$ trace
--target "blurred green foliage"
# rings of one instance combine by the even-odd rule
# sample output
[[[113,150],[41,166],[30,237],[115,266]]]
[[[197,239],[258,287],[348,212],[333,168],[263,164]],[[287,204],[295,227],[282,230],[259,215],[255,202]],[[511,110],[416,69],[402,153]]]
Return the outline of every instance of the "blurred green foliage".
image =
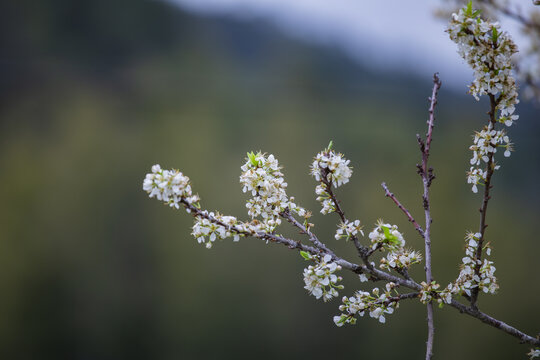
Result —
[[[282,162],[291,194],[317,214],[313,180],[308,175],[309,160],[332,139],[336,148],[352,160],[355,175],[339,194],[350,217],[361,219],[368,231],[379,216],[401,227],[411,248],[424,249],[419,237],[391,201],[385,198],[379,184],[384,180],[417,217],[421,217],[421,188],[414,164],[420,160],[414,134],[424,132],[431,73],[420,80],[398,72],[374,73],[363,70],[334,49],[320,49],[288,40],[268,24],[196,17],[163,2],[142,0],[44,1],[19,0],[0,4],[0,169],[0,357],[7,359],[312,359],[352,357],[417,359],[423,355],[425,338],[424,307],[415,302],[405,303],[383,326],[366,317],[354,327],[336,328],[331,321],[339,302],[324,304],[306,295],[301,273],[305,263],[297,252],[245,238],[236,244],[217,244],[210,252],[190,238],[191,217],[148,199],[142,191],[142,179],[153,163],[179,168],[190,177],[205,207],[240,216],[245,212],[238,176],[245,152],[261,150],[272,153]],[[496,175],[488,231],[501,288],[497,297],[482,296],[480,304],[486,311],[530,333],[538,332],[538,254],[540,250],[533,226],[540,216],[538,181],[540,172],[538,111],[527,105],[518,107],[522,118],[511,131],[517,150]],[[484,124],[486,105],[442,87],[431,160],[437,177],[432,188],[434,276],[444,285],[458,274],[465,230],[477,228],[479,199],[465,183],[471,132]],[[527,351],[518,341],[448,308],[436,312],[436,353],[438,359],[515,358]],[[318,236],[331,242],[340,254],[355,260],[350,244],[332,240],[337,218],[314,215]],[[354,278],[346,275],[344,295],[360,287]],[[296,237],[285,223],[283,232]],[[413,274],[422,277],[420,265]],[[453,74],[440,74],[443,81]]]

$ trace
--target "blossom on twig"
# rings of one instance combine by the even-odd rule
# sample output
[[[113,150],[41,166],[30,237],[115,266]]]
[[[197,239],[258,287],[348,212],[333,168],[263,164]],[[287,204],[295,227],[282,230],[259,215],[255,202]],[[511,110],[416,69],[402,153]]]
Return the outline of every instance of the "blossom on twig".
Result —
[[[317,199],[322,205],[321,213],[326,214],[336,211],[336,204],[335,204],[331,194],[331,187],[337,188],[347,183],[352,175],[352,169],[349,165],[350,161],[344,158],[343,154],[335,152],[332,148],[332,141],[325,150],[317,154],[312,163],[311,168],[311,174],[319,183],[316,188]]]
[[[343,312],[341,315],[335,316],[333,319],[335,324],[340,327],[347,323],[353,325],[355,324],[358,316],[362,317],[366,312],[369,313],[370,317],[377,319],[380,323],[385,323],[386,319],[384,315],[393,313],[395,309],[399,307],[398,299],[391,299],[391,292],[397,285],[391,282],[386,285],[386,291],[381,293],[378,288],[374,288],[371,293],[363,291],[358,291],[351,297],[343,297],[342,300],[343,304],[339,306],[339,310]]]
[[[471,296],[473,288],[478,288],[485,293],[495,294],[499,287],[494,273],[496,269],[493,265],[493,262],[485,259],[483,261],[477,258],[477,250],[481,236],[481,233],[473,233],[469,232],[465,237],[466,243],[466,256],[462,258],[462,263],[460,273],[457,279],[446,288],[453,294],[464,294]],[[490,244],[486,244],[482,250],[489,256],[491,252]],[[479,267],[479,274],[476,274],[476,267]]]
[[[337,285],[338,282],[342,280],[342,278],[336,275],[335,272],[341,270],[341,266],[332,261],[332,257],[329,255],[320,256],[312,255],[306,252],[301,252],[301,254],[305,259],[314,261],[317,265],[311,265],[304,269],[303,273],[306,290],[317,299],[322,298],[326,302],[339,295],[337,290],[344,289],[343,285]]]
[[[246,206],[249,215],[253,218],[260,217],[262,220],[262,229],[268,232],[274,231],[277,226],[281,224],[280,213],[287,209],[303,217],[306,213],[305,209],[296,205],[286,194],[287,183],[285,182],[277,159],[271,154],[267,156],[261,152],[255,153],[249,153],[245,164],[241,167],[242,173],[240,177],[240,182],[243,186],[243,193],[250,192],[253,197],[247,201]]]
[[[373,231],[369,233],[369,237],[371,241],[372,247],[373,250],[379,248],[390,251],[398,251],[402,249],[405,245],[405,241],[402,234],[398,230],[397,225],[386,224],[382,220],[378,220],[375,227]]]
[[[158,200],[163,201],[172,207],[179,209],[179,204],[181,199],[185,199],[189,203],[197,203],[200,199],[198,195],[194,195],[193,196],[189,178],[177,170],[162,170],[160,165],[156,164],[151,167],[152,172],[147,174],[143,182],[143,190],[149,193],[150,198],[156,197]]]

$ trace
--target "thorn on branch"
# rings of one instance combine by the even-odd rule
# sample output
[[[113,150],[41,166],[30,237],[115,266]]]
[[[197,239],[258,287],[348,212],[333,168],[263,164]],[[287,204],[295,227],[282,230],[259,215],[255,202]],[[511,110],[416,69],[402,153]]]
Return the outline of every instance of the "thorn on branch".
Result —
[[[433,169],[431,166],[428,170],[428,178],[427,185],[428,187],[431,186],[432,181],[435,179],[435,175],[433,173]]]
[[[440,78],[439,79],[439,74],[437,71],[435,74],[434,72],[433,79],[434,82],[437,86],[437,88],[440,88],[442,84]]]
[[[417,141],[420,147],[421,152],[424,153],[425,149],[425,143],[424,141],[419,134],[416,134]]]

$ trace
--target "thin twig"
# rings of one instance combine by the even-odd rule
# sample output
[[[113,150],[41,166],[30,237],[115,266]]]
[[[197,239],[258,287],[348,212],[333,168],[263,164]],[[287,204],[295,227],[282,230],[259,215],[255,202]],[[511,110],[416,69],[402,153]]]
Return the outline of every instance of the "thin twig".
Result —
[[[428,128],[425,142],[417,135],[418,140],[422,154],[422,164],[418,167],[420,176],[422,177],[423,187],[423,204],[425,215],[425,228],[424,232],[425,252],[425,264],[426,280],[429,285],[433,281],[431,263],[431,243],[430,234],[432,220],[430,210],[429,188],[434,177],[432,168],[428,168],[428,162],[434,124],[434,110],[437,103],[437,98],[438,92],[441,86],[441,82],[436,72],[433,77],[434,84],[431,97],[429,98],[430,102],[429,113]],[[427,307],[428,337],[426,345],[426,360],[430,360],[433,355],[434,327],[433,308],[432,302],[428,302]]]
[[[379,303],[383,304],[388,305],[388,304],[401,301],[401,300],[418,298],[420,295],[420,293],[418,292],[414,292],[410,293],[402,294],[396,296],[387,298],[387,299],[382,302]]]
[[[328,169],[321,167],[321,181],[326,185],[326,190],[330,196],[334,204],[336,211],[340,218],[343,224],[347,223],[348,221],[343,210],[341,208],[340,203],[335,195],[332,190],[332,181],[327,178],[328,173]],[[367,248],[361,245],[356,235],[351,235],[351,239],[357,250],[358,254],[362,259],[367,266],[370,267],[372,266],[369,261],[367,256],[368,250]]]
[[[462,313],[466,314],[478,319],[484,323],[503,331],[504,332],[519,339],[521,343],[528,343],[536,346],[540,346],[540,339],[531,336],[513,327],[482,312],[475,308],[464,305],[460,303],[453,299],[450,305],[458,310]]]
[[[485,184],[484,185],[484,193],[481,207],[479,210],[481,214],[480,219],[479,231],[480,235],[476,252],[476,258],[478,261],[475,267],[475,274],[480,277],[483,244],[484,242],[485,231],[487,227],[486,219],[488,204],[491,197],[490,195],[490,191],[492,187],[491,182],[492,176],[494,172],[495,166],[493,158],[494,158],[494,153],[490,151],[488,158]],[[489,120],[492,127],[494,128],[496,123],[495,115],[496,111],[497,101],[494,95],[489,94],[490,102]],[[479,292],[479,288],[475,287],[472,291],[470,303],[473,308],[476,308]]]
[[[424,236],[424,231],[421,227],[416,221],[411,214],[399,201],[396,197],[388,188],[385,182],[384,181],[381,185],[385,191],[385,196],[388,197],[393,200],[393,201],[398,207],[406,215],[408,219],[423,238]]]
[[[287,209],[283,212],[279,214],[289,222],[300,230],[300,232],[306,234],[309,238],[309,239],[316,247],[329,254],[334,255],[332,251],[323,243],[318,239],[316,235],[309,230],[306,226],[297,221]]]

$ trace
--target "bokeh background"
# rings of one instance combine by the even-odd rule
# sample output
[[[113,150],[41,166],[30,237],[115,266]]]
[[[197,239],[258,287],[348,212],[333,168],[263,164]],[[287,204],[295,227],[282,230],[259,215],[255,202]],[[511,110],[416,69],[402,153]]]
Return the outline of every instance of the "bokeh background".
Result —
[[[378,217],[399,225],[411,247],[423,249],[422,242],[397,208],[384,196],[379,184],[384,180],[417,217],[421,218],[421,185],[414,166],[420,160],[414,134],[425,132],[432,71],[414,71],[397,65],[388,70],[365,66],[331,44],[322,46],[289,36],[269,22],[189,12],[176,4],[146,0],[48,1],[19,0],[0,4],[0,358],[5,359],[296,359],[350,358],[415,359],[423,357],[426,331],[424,306],[410,300],[382,325],[370,318],[360,319],[356,326],[337,328],[332,321],[340,301],[320,303],[303,290],[302,269],[307,265],[297,252],[251,239],[218,242],[210,252],[190,237],[192,218],[150,199],[142,190],[142,180],[153,164],[180,169],[190,177],[206,208],[246,218],[245,198],[237,181],[246,151],[255,150],[273,153],[284,167],[290,195],[313,212],[317,232],[343,256],[357,262],[351,244],[332,240],[337,218],[318,214],[313,181],[308,174],[310,159],[330,141],[353,162],[353,180],[338,192],[348,215],[363,222],[368,232]],[[522,101],[519,122],[510,130],[517,149],[510,159],[501,159],[502,169],[496,174],[487,230],[501,288],[498,296],[481,296],[483,310],[531,334],[539,331],[538,223],[540,213],[539,108]],[[465,180],[472,131],[485,124],[487,105],[466,95],[465,82],[462,87],[442,86],[431,159],[437,176],[432,188],[434,277],[443,285],[455,278],[463,252],[465,231],[477,229],[480,196],[472,194]],[[436,354],[438,359],[523,359],[528,348],[512,338],[448,307],[436,312]],[[367,286],[345,273],[345,295]],[[297,236],[284,224],[282,233]],[[412,274],[422,277],[421,265]],[[442,80],[455,77],[447,71]]]

